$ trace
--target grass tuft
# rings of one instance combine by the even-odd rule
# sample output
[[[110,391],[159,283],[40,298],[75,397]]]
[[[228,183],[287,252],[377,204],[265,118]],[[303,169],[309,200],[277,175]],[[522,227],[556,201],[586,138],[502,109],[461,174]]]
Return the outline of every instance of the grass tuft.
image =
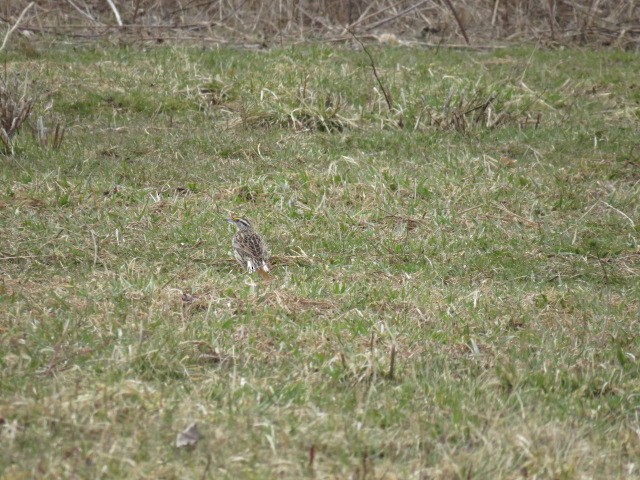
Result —
[[[16,74],[8,78],[5,70],[5,75],[0,84],[0,139],[4,151],[9,152],[13,154],[14,150],[13,145],[13,138],[20,130],[24,122],[28,120],[33,106],[34,100],[30,95],[28,82],[25,80],[21,81]]]

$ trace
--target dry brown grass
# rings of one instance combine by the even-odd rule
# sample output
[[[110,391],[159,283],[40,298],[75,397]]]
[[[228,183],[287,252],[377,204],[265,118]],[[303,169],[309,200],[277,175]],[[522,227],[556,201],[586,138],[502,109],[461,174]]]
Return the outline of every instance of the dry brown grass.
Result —
[[[92,38],[113,34],[146,40],[156,40],[197,38],[224,43],[240,43],[258,46],[307,39],[320,38],[345,41],[350,40],[349,29],[361,36],[436,44],[447,43],[462,43],[472,46],[484,46],[488,42],[517,42],[537,40],[556,43],[613,45],[626,48],[637,48],[640,41],[639,7],[634,0],[583,0],[565,1],[515,0],[444,1],[384,0],[324,0],[309,2],[298,0],[225,0],[190,1],[179,4],[173,0],[124,0],[114,3],[115,11],[103,0],[84,0],[73,2],[48,0],[40,2],[23,20],[22,31],[68,35],[78,38]],[[13,24],[29,0],[6,2],[2,14],[7,24]],[[391,33],[396,37],[379,37]]]
[[[0,140],[5,151],[13,152],[13,138],[20,130],[29,117],[34,103],[28,81],[20,79],[16,74],[12,75],[8,78],[5,70],[5,76],[0,82]]]

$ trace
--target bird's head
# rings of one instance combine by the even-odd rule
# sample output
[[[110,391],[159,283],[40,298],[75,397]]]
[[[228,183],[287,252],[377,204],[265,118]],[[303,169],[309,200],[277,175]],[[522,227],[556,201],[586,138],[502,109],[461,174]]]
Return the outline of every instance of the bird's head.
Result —
[[[252,227],[250,223],[247,219],[241,217],[233,216],[229,218],[226,220],[230,223],[234,224],[237,228],[238,230],[245,229],[251,229]]]

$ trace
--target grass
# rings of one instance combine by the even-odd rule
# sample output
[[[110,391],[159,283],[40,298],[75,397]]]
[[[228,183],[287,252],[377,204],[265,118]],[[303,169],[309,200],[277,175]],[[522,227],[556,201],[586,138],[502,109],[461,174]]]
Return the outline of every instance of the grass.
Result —
[[[147,48],[98,44],[41,46],[27,59],[18,49],[4,54],[8,69],[26,72],[68,127],[61,149],[45,149],[25,132],[14,138],[14,155],[1,157],[0,410],[1,478],[529,478],[637,478],[639,465],[640,235],[637,55],[617,51],[504,49],[488,53],[369,47],[394,104],[390,113],[363,51],[312,46],[284,47],[263,52],[169,46]],[[272,246],[274,281],[266,284],[238,269],[230,252],[229,210],[249,217]],[[176,435],[195,421],[203,438],[193,447],[175,448]],[[483,104],[496,91],[489,109],[469,110]]]

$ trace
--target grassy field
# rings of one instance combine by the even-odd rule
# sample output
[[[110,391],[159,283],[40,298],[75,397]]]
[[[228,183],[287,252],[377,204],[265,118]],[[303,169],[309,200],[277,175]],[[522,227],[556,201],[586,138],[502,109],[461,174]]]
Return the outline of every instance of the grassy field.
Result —
[[[637,76],[638,55],[612,50],[541,50],[532,46],[484,52],[369,46],[380,82],[374,76],[368,55],[360,49],[305,45],[256,52],[229,48],[59,43],[5,51],[6,71],[26,73],[46,120],[63,119],[67,131],[61,149],[43,148],[25,130],[15,139],[13,155],[2,154],[0,202],[0,470],[2,479],[53,478],[445,478],[640,478],[640,89]],[[231,255],[232,227],[223,220],[232,212],[250,218],[271,246],[274,279],[268,283],[241,270]],[[202,438],[193,446],[176,448],[176,436],[195,421]]]

